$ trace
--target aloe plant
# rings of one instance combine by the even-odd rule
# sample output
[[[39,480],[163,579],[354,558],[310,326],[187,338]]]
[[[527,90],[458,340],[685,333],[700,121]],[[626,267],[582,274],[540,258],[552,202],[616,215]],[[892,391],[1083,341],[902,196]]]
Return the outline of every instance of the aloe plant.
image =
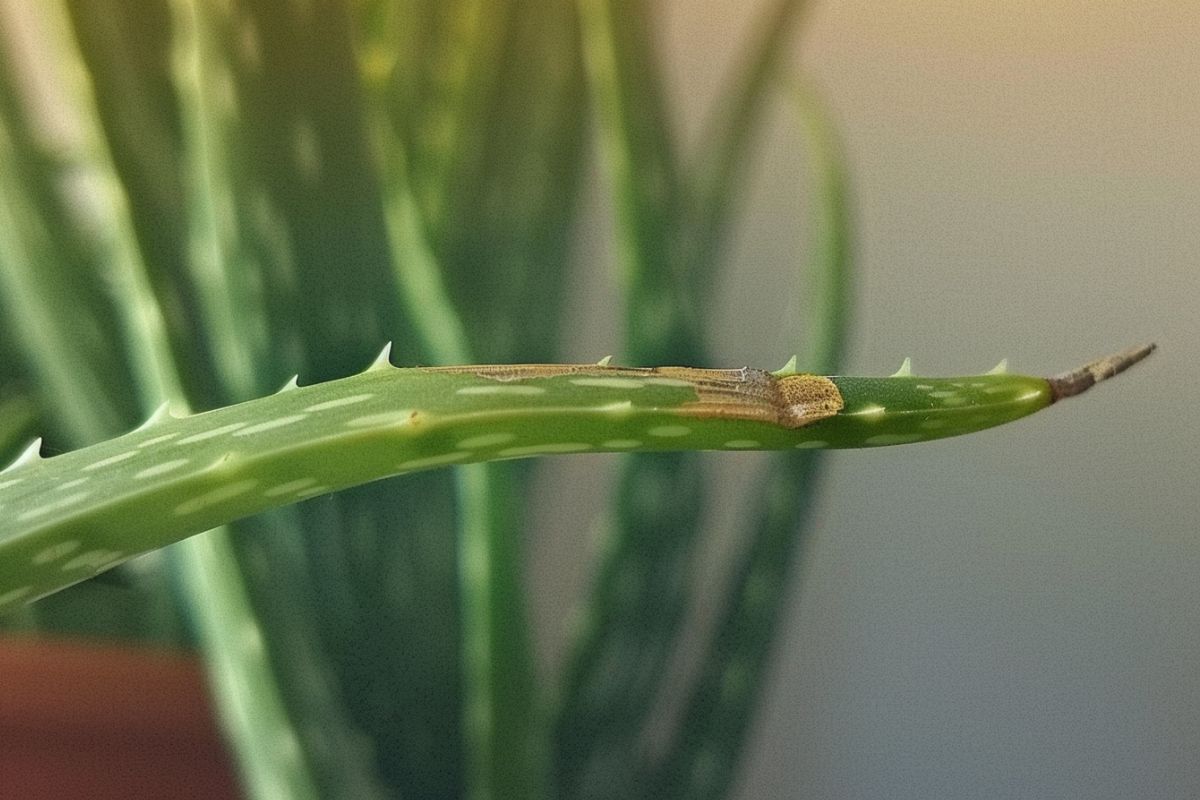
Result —
[[[66,631],[100,605],[161,616],[148,635],[173,639],[182,620],[209,667],[215,699],[250,797],[721,797],[731,786],[792,572],[823,448],[907,444],[977,431],[1033,413],[1141,360],[1152,347],[1135,348],[1049,380],[999,371],[966,377],[840,378],[852,280],[846,167],[814,91],[789,93],[814,169],[808,350],[781,370],[710,370],[702,329],[760,117],[804,3],[777,0],[747,44],[697,152],[681,153],[657,64],[652,9],[637,0],[486,2],[479,0],[289,4],[163,0],[135,6],[56,0],[33,7],[0,4],[0,449],[7,452],[37,424],[45,434],[0,474],[0,605],[14,625]],[[524,608],[520,535],[533,455],[582,452],[636,453],[624,461],[591,594],[554,692],[540,690]],[[688,609],[687,581],[705,503],[703,450],[780,450],[750,500],[748,547],[732,563],[719,619],[678,724],[657,753],[644,746]],[[616,213],[626,343],[620,363],[685,366],[554,365],[590,105]],[[396,343],[355,375],[388,338]]]

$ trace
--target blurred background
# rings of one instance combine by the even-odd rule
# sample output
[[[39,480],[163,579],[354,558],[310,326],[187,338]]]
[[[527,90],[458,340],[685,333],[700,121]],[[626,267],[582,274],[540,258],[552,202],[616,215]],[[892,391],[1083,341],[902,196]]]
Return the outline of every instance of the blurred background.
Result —
[[[835,453],[766,703],[748,752],[740,798],[1200,797],[1200,429],[1194,411],[1200,354],[1200,6],[1169,0],[1130,3],[841,0],[814,4],[795,60],[822,88],[846,142],[854,192],[859,280],[848,373],[888,374],[908,355],[919,375],[981,372],[1007,356],[1012,371],[1049,375],[1135,342],[1158,341],[1161,352],[1119,380],[1071,404],[1001,430],[914,447]],[[723,305],[710,339],[722,365],[783,363],[801,330],[795,265],[803,247],[805,177],[794,117],[778,102],[730,269],[721,276]],[[679,113],[692,132],[752,14],[743,4],[675,1],[665,4],[669,73]],[[576,503],[544,486],[536,559],[541,628],[553,631],[565,601],[577,596],[588,543],[562,538],[568,522],[602,503],[600,457],[555,459],[554,478],[584,494]],[[592,359],[613,349],[615,326],[592,300],[569,315],[567,358]],[[721,455],[724,492],[744,496],[756,457]],[[585,226],[580,247],[602,260],[605,237]],[[576,298],[609,292],[605,275],[592,275]],[[548,659],[557,653],[552,632],[543,646]],[[716,537],[734,519],[714,520]]]
[[[1136,3],[829,0],[813,4],[790,61],[821,93],[844,140],[852,180],[857,286],[847,374],[889,375],[909,355],[918,375],[978,374],[1007,357],[1013,372],[1049,375],[1136,343],[1156,340],[1161,352],[1129,374],[1081,399],[1001,430],[918,446],[833,454],[823,477],[812,537],[735,794],[738,798],[1200,797],[1200,481],[1188,455],[1200,451],[1200,429],[1189,415],[1200,357],[1200,152],[1200,7],[1163,0]],[[218,136],[230,134],[229,161],[202,165],[234,221],[227,275],[274,279],[294,266],[302,279],[294,293],[266,291],[279,315],[234,314],[203,337],[186,313],[171,318],[175,360],[196,403],[215,405],[273,390],[298,370],[306,383],[361,369],[387,335],[397,338],[396,364],[451,360],[422,349],[389,270],[427,257],[425,234],[483,361],[551,353],[559,277],[572,262],[557,359],[632,363],[618,301],[613,193],[595,156],[585,162],[581,218],[566,242],[584,98],[576,61],[559,76],[571,7],[543,0],[555,22],[529,12],[508,55],[519,72],[491,72],[487,53],[454,51],[458,29],[430,27],[446,39],[432,46],[388,15],[440,9],[436,3],[332,3],[362,24],[356,51],[312,48],[340,39],[304,17],[320,4],[157,4],[139,34],[156,47],[131,48],[102,2],[70,2],[100,55],[138,69],[109,72],[110,127],[135,164],[154,167],[162,195],[141,191],[142,254],[184,312],[208,262],[186,255],[189,216],[213,199],[184,179],[193,124],[155,94],[113,92],[140,69],[161,80],[175,57],[154,34],[171,9],[199,8],[221,34],[210,86]],[[435,721],[458,721],[457,620],[404,604],[376,561],[382,552],[407,571],[413,562],[398,531],[434,548],[439,610],[455,612],[451,480],[445,471],[341,494],[244,524],[232,541],[243,564],[270,563],[290,580],[248,581],[297,709],[310,756],[328,733],[327,760],[352,775],[360,726],[378,721],[381,761],[403,762],[411,751],[390,739],[434,699]],[[714,312],[701,323],[715,366],[779,366],[804,346],[807,288],[800,282],[816,195],[792,92],[777,90],[728,267],[718,272]],[[534,476],[530,592],[543,677],[564,664],[574,608],[586,597],[619,461],[594,456],[542,459]],[[628,6],[659,13],[668,95],[687,145],[703,141],[708,109],[767,2],[669,1]],[[708,456],[719,486],[694,582],[697,612],[657,710],[678,711],[718,607],[725,566],[755,520],[741,518],[762,474],[756,453]],[[76,318],[36,295],[73,347],[40,354],[42,364],[95,368],[113,417],[64,439],[72,446],[127,428],[161,399],[129,396],[122,357],[103,337],[70,337]],[[127,579],[146,605],[105,614],[83,594],[40,603],[30,617],[68,611],[113,634],[129,620],[181,636],[152,567]],[[20,264],[35,280],[55,271],[105,283],[111,263],[89,215],[68,213],[82,265],[47,257]],[[688,529],[686,493],[665,491],[633,519],[650,532]],[[448,724],[417,775],[458,769],[458,729]],[[413,201],[429,225],[390,242],[381,211]],[[511,118],[452,81],[460,67],[496,90]],[[448,137],[462,152],[442,153],[441,92],[467,109]],[[103,395],[72,375],[58,408],[77,411]],[[30,97],[50,97],[85,121],[89,111],[42,90],[56,79],[28,69]],[[201,588],[188,601],[212,626],[236,630]],[[412,165],[373,162],[361,125]],[[346,726],[308,679],[354,700]],[[274,100],[290,111],[314,101],[318,128],[275,115]],[[243,29],[219,27],[247,9],[279,24]],[[352,537],[324,535],[336,523],[362,537],[362,564],[346,559]],[[353,563],[379,583],[344,578],[329,564]],[[36,179],[69,177],[72,163],[50,160]],[[423,659],[443,698],[410,678]],[[682,251],[665,246],[648,257],[648,275]],[[28,237],[51,254],[71,236]],[[95,202],[98,219],[121,216],[116,203]],[[27,331],[16,302],[1,323]],[[274,260],[286,236],[298,260]],[[353,793],[332,768],[325,787]],[[404,100],[433,98],[410,119]],[[620,776],[631,771],[619,757],[601,764]],[[389,763],[396,788],[412,765]],[[284,61],[260,61],[261,44]]]

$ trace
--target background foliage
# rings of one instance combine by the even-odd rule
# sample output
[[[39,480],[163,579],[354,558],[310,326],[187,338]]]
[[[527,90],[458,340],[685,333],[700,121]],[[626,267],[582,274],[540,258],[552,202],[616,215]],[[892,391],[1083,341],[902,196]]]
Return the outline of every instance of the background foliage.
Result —
[[[3,303],[3,442],[15,443],[30,429],[37,408],[52,449],[74,448],[130,428],[166,399],[197,411],[269,393],[298,372],[306,384],[350,374],[391,339],[395,364],[554,360],[590,118],[608,175],[615,218],[627,364],[708,363],[704,326],[759,119],[802,4],[778,1],[762,13],[697,148],[681,147],[661,75],[652,8],[635,0],[561,2],[162,2],[139,4],[67,0],[34,7],[5,2],[0,40],[0,226],[0,299]],[[750,504],[746,547],[732,557],[703,666],[685,691],[672,675],[706,499],[704,462],[694,454],[635,457],[623,463],[591,592],[554,691],[537,675],[524,608],[521,533],[531,468],[521,465],[476,466],[362,487],[217,530],[29,608],[12,626],[193,642],[202,650],[248,794],[258,797],[470,797],[719,796],[728,789],[759,689],[819,462],[809,453],[773,461]],[[818,164],[812,320],[806,367],[831,372],[841,349],[846,289],[845,203],[836,149],[807,90],[791,90]],[[680,710],[665,723],[657,712],[672,693]]]

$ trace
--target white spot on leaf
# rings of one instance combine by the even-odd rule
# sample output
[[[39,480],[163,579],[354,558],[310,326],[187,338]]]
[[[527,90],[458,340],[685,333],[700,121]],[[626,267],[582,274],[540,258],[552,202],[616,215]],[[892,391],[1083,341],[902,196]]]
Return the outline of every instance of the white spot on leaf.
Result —
[[[189,463],[189,459],[177,459],[152,466],[140,471],[134,475],[134,479],[142,479],[152,477],[170,472],[178,469]]]
[[[252,435],[293,424],[307,418],[308,414],[296,414],[267,421],[250,426],[237,431],[232,434],[235,437],[240,437]]]
[[[32,563],[36,565],[43,565],[67,556],[79,548],[82,543],[78,540],[67,540],[48,547],[35,554],[32,559]]]
[[[467,386],[456,390],[456,394],[461,395],[522,395],[529,396],[545,394],[546,389],[542,387],[523,385],[498,385],[485,385]]]
[[[303,409],[308,412],[315,412],[359,403],[374,398],[376,395],[369,393],[334,399],[318,403]]]
[[[191,498],[178,505],[174,510],[175,516],[181,516],[191,514],[233,498],[248,491],[258,484],[257,480],[249,479],[225,486],[217,488]]]
[[[232,433],[246,427],[247,423],[243,422],[233,423],[218,428],[190,435],[176,442],[176,445],[187,445],[223,435]]]

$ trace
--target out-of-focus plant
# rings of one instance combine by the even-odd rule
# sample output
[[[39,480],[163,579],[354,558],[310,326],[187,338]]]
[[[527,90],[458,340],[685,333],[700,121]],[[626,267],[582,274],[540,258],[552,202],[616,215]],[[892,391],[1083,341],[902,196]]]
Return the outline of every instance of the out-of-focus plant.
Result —
[[[108,440],[144,420],[225,406],[272,393],[298,372],[309,385],[357,372],[389,340],[396,364],[552,361],[556,355],[589,131],[598,139],[615,216],[626,364],[707,363],[703,329],[761,117],[804,4],[777,0],[763,11],[694,153],[682,153],[673,128],[649,4],[638,0],[400,1],[155,0],[138,4],[88,0],[0,1],[0,452],[11,454],[38,419],[52,453]],[[698,674],[682,693],[670,671],[689,609],[689,577],[708,496],[698,453],[635,454],[624,460],[592,586],[560,675],[538,679],[525,613],[520,534],[532,470],[527,464],[475,464],[362,486],[229,524],[41,601],[8,618],[10,626],[195,642],[208,663],[215,699],[251,798],[721,797],[731,786],[803,534],[820,461],[813,450],[775,456],[748,502],[745,546],[733,556]],[[837,367],[845,338],[849,260],[845,178],[835,141],[810,93],[791,91],[815,175],[806,368],[826,374]],[[683,697],[679,716],[665,725],[654,718],[668,692]],[[228,425],[230,431],[267,430],[291,417],[259,418]],[[161,459],[129,480],[163,474],[181,464]],[[0,607],[29,589],[0,590]],[[331,408],[356,401],[343,393],[324,403]],[[294,481],[296,497],[315,486]]]

